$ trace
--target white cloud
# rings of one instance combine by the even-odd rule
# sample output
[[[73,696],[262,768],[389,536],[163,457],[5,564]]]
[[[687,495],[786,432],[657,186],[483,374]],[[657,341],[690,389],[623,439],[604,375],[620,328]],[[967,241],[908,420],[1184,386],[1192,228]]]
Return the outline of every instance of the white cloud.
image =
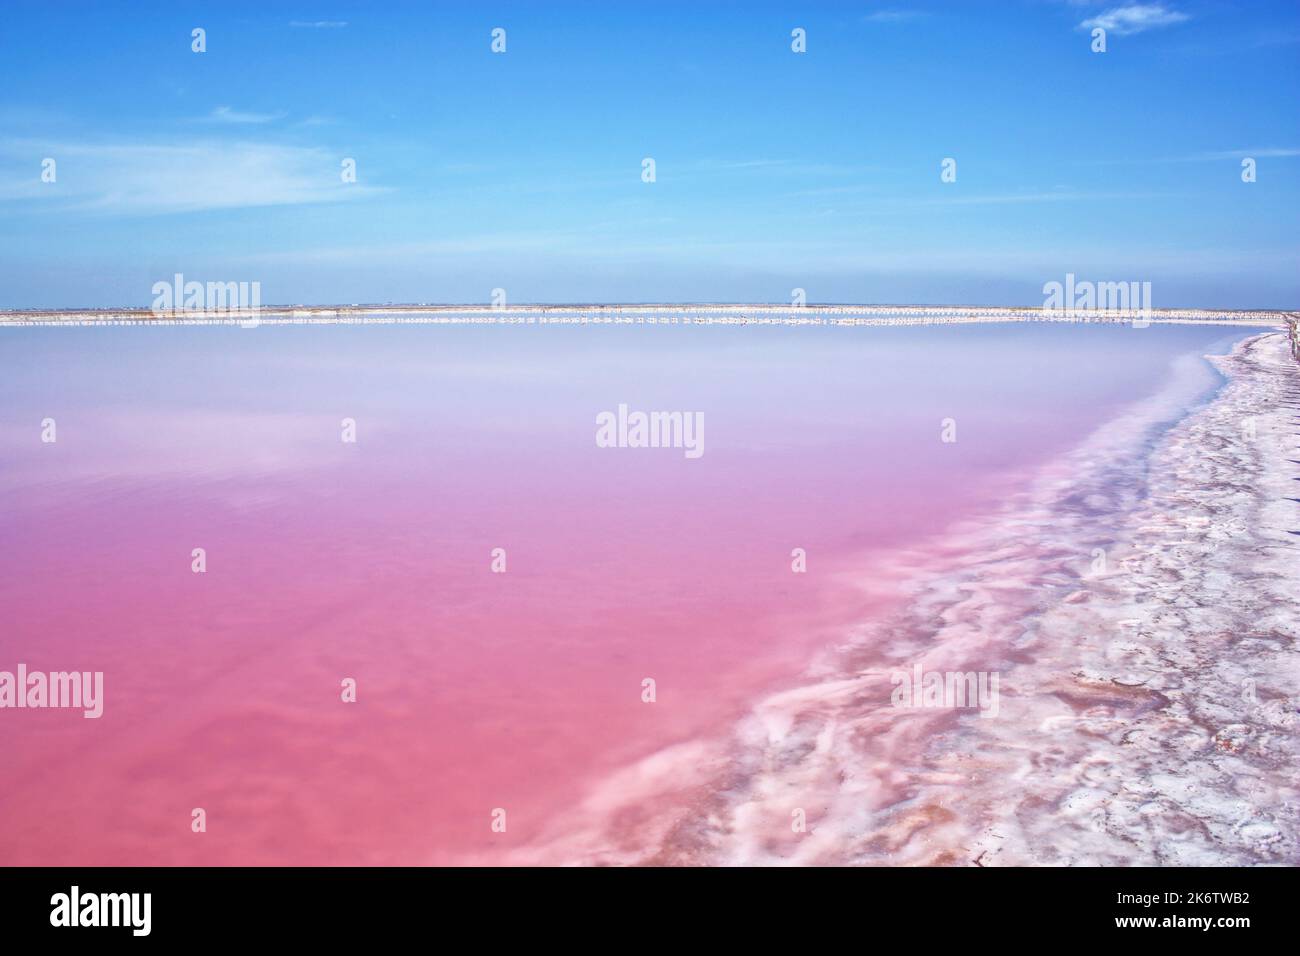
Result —
[[[1196,160],[1219,160],[1247,158],[1287,158],[1300,156],[1300,149],[1292,148],[1270,147],[1266,148],[1231,150],[1201,154],[1190,158]]]
[[[237,124],[264,124],[283,118],[283,113],[274,114],[235,110],[228,106],[218,106],[208,115],[207,119],[214,122]]]
[[[1158,198],[1160,194],[1139,192],[1082,192],[1070,190],[1059,190],[1048,192],[1035,192],[963,196],[945,196],[915,200],[905,204],[946,206],[951,205],[996,205],[1059,202],[1094,202],[1104,200],[1143,200],[1153,198]]]
[[[899,23],[917,19],[926,16],[925,12],[913,10],[883,9],[870,13],[862,18],[864,22],[875,23]]]
[[[56,202],[72,210],[112,214],[149,215],[352,200],[387,190],[359,183],[345,184],[340,180],[340,156],[324,148],[281,145],[244,141],[199,140],[148,144],[93,144],[11,140],[0,142],[0,181],[8,180],[24,187],[0,191],[0,200]],[[34,189],[23,180],[37,180],[38,173],[24,176],[17,171],[34,167],[32,157],[54,157],[58,164],[58,183]]]
[[[716,277],[722,269],[771,275],[960,275],[993,277],[1057,275],[1061,261],[1079,264],[1076,272],[1104,275],[1149,270],[1162,274],[1289,275],[1297,249],[1206,249],[1154,250],[1140,245],[1071,243],[1027,249],[1018,244],[985,243],[975,247],[955,239],[945,249],[929,245],[899,245],[892,241],[847,240],[837,237],[808,240],[793,248],[785,238],[714,239],[704,236],[614,242],[614,233],[549,231],[531,233],[461,234],[436,240],[326,247],[253,255],[229,263],[232,270],[292,266],[314,269],[314,277],[349,272],[358,275],[416,275],[448,281],[482,267],[489,273],[507,263],[540,273],[579,274],[597,265],[606,271],[621,268],[675,270],[700,268]]]
[[[336,29],[348,27],[348,21],[334,21],[320,20],[318,21],[290,21],[289,25],[293,28],[328,29]]]
[[[1188,16],[1178,11],[1167,8],[1162,4],[1135,4],[1111,9],[1078,24],[1080,29],[1091,29],[1099,27],[1110,33],[1122,36],[1139,33],[1151,29],[1173,25],[1188,20]]]

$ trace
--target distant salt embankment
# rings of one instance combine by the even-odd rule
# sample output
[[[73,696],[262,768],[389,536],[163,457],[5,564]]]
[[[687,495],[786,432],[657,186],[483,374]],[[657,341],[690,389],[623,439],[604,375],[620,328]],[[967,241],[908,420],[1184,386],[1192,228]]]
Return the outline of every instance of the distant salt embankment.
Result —
[[[516,305],[512,306],[421,305],[269,306],[247,309],[152,311],[148,309],[0,310],[0,325],[185,325],[336,324],[573,325],[661,324],[666,325],[744,325],[873,326],[930,325],[1029,321],[1137,324],[1206,324],[1277,328],[1295,320],[1295,313],[1266,310],[1245,311],[1185,309],[1120,310],[1050,309],[1039,307],[819,305],[729,304]]]

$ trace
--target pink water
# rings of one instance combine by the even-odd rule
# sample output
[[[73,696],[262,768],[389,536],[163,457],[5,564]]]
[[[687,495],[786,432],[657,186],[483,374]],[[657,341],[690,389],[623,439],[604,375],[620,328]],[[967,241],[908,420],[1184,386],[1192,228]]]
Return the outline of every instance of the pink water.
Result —
[[[535,836],[617,767],[731,721],[756,695],[797,675],[815,651],[898,599],[892,583],[844,580],[865,557],[936,535],[956,519],[988,509],[1032,472],[1161,382],[1175,356],[1223,349],[1223,328],[1002,325],[927,328],[471,327],[104,328],[0,330],[0,669],[104,671],[106,702],[99,721],[69,710],[0,710],[0,864],[313,864],[490,862]],[[594,416],[623,402],[635,409],[702,411],[706,453],[690,461],[677,449],[598,449]],[[791,573],[791,549],[807,550],[808,573]],[[191,549],[206,548],[207,573],[191,573]],[[340,419],[356,419],[357,443],[340,441]],[[956,419],[958,442],[941,442],[941,420]],[[42,419],[57,421],[57,443],[41,443]],[[357,703],[340,700],[340,681],[357,680]],[[507,573],[491,572],[492,549],[506,549]],[[207,833],[191,832],[191,810],[206,810]],[[491,831],[493,809],[507,810],[507,832]],[[642,702],[642,679],[656,680],[657,701]]]

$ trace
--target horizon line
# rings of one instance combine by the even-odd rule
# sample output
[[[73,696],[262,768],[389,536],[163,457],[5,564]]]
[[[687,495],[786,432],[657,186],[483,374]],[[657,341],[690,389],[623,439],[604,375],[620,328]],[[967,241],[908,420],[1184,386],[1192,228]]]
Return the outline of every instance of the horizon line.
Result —
[[[770,312],[831,311],[907,311],[940,313],[947,311],[1031,311],[1052,314],[1170,314],[1191,313],[1214,314],[1295,314],[1298,309],[1285,307],[1211,308],[1197,306],[1153,307],[1133,309],[1079,308],[1050,309],[1041,304],[971,303],[955,304],[923,303],[810,302],[801,304],[767,301],[682,301],[644,300],[640,301],[574,302],[529,302],[505,304],[486,302],[419,302],[283,303],[214,310],[184,309],[155,310],[147,306],[124,305],[83,307],[0,307],[0,316],[126,314],[166,317],[265,314],[323,311],[338,312],[504,312],[610,310],[668,311],[693,310],[728,310],[750,309]]]

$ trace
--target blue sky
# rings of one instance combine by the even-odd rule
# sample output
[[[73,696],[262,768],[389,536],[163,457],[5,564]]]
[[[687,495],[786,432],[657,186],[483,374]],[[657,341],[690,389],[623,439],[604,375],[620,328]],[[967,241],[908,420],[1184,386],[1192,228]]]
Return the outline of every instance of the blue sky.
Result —
[[[1297,307],[1300,303],[1300,5],[1292,0],[1181,0],[1130,4],[1040,0],[795,3],[70,3],[8,1],[0,27],[0,307],[149,305],[152,283],[182,271],[188,279],[261,281],[263,302],[485,301],[500,286],[510,302],[789,301],[791,288],[806,288],[809,301],[1042,304],[1042,284],[1070,273],[1100,281],[1152,281],[1154,306]],[[1106,53],[1092,53],[1088,23],[1108,26]],[[1257,182],[1241,182],[1241,157],[1257,159]],[[207,52],[191,52],[191,28],[206,29]],[[506,53],[491,53],[492,28],[506,29]],[[941,161],[957,160],[957,182],[940,182]],[[793,28],[807,30],[807,53],[791,52]],[[342,159],[356,159],[357,183],[341,182]],[[657,182],[641,182],[642,158],[655,159]],[[40,181],[45,157],[56,160],[56,182]]]

